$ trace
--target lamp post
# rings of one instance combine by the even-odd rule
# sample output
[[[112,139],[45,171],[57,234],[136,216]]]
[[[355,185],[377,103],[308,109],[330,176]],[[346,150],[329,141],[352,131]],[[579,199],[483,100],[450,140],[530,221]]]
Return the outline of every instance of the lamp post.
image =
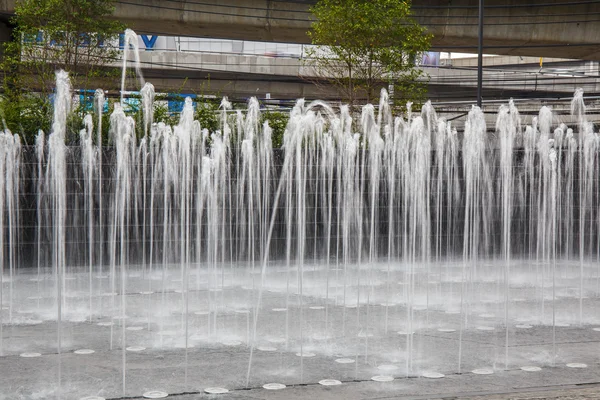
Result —
[[[477,103],[478,107],[482,108],[482,68],[483,60],[482,56],[483,50],[483,28],[484,6],[484,0],[479,0],[479,17],[478,30],[479,30],[478,37],[478,65],[477,88]]]

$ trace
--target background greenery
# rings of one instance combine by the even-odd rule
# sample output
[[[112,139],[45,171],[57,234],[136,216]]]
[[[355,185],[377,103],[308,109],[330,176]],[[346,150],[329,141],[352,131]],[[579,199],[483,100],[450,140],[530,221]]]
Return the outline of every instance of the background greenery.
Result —
[[[1,64],[3,79],[3,93],[0,97],[1,126],[21,135],[24,144],[33,144],[38,131],[50,132],[52,113],[51,95],[54,87],[55,71],[61,68],[69,72],[73,86],[84,93],[93,94],[94,89],[101,86],[102,79],[118,79],[120,68],[115,67],[114,61],[119,59],[118,35],[124,31],[123,23],[110,19],[116,0],[17,0],[16,13],[12,21],[15,27],[13,40],[5,45],[5,56]],[[307,62],[325,79],[339,88],[344,101],[354,106],[359,101],[375,102],[382,87],[394,84],[394,102],[401,106],[412,100],[417,108],[425,94],[422,72],[416,65],[421,53],[428,49],[431,36],[411,18],[410,0],[321,0],[311,9],[316,19],[309,34],[316,47],[309,51]],[[202,127],[212,133],[219,129],[219,100],[199,95],[195,115]],[[261,124],[267,121],[272,129],[273,148],[282,146],[284,132],[289,118],[287,112],[266,109],[261,116]],[[87,95],[84,102],[73,109],[68,121],[67,142],[76,145],[85,114],[95,112],[90,105],[92,97]],[[179,121],[178,113],[169,112],[165,97],[158,94],[153,113],[154,121],[174,126]],[[135,118],[139,136],[143,136],[142,111],[137,107],[128,107],[126,112]],[[109,98],[108,112],[104,112],[103,139],[108,139],[109,116],[117,99]],[[170,94],[170,100],[183,101],[183,96]],[[234,108],[244,108],[245,104],[237,103]]]
[[[321,0],[311,8],[316,20],[308,33],[314,46],[309,49],[305,63],[321,81],[326,81],[338,88],[342,98],[352,106],[360,102],[372,103],[377,101],[381,88],[386,88],[390,85],[394,85],[394,96],[392,100],[402,107],[409,101],[418,104],[424,99],[426,91],[425,77],[418,65],[423,52],[429,49],[432,36],[411,17],[411,0]]]

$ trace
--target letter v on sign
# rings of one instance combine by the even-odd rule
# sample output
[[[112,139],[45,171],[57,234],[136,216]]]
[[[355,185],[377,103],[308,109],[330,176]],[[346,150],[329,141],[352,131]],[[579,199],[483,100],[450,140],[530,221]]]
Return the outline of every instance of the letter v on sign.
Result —
[[[147,49],[153,49],[155,45],[158,38],[158,36],[156,35],[141,35],[141,37],[143,41],[146,48]]]

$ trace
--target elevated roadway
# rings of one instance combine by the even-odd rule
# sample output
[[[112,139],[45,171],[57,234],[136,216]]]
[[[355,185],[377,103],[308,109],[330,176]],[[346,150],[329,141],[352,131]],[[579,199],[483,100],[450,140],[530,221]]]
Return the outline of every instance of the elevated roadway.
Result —
[[[312,68],[296,58],[209,53],[158,51],[146,51],[140,53],[142,67],[155,86],[167,89],[174,89],[178,80],[183,85],[182,79],[187,78],[191,88],[201,85],[196,80],[202,81],[205,85],[209,83],[213,92],[222,85],[223,93],[229,93],[231,89],[247,87],[243,90],[244,94],[264,96],[268,92],[275,98],[339,98],[339,94],[323,82],[319,85],[313,85],[320,82]],[[487,98],[528,97],[570,97],[576,88],[583,88],[586,94],[600,93],[600,82],[597,63],[587,62],[584,70],[580,67],[569,70],[552,68],[552,65],[559,65],[568,60],[552,59],[545,60],[546,68],[538,69],[537,59],[531,58],[522,60],[518,57],[501,57],[507,64],[516,59],[527,64],[503,67],[495,65],[496,60],[492,57],[483,59],[486,66],[483,77]],[[453,100],[463,99],[470,100],[474,98],[477,79],[477,69],[470,66],[468,60],[463,60],[460,65],[449,67],[425,67],[424,72],[428,75],[429,97],[434,99],[443,97]]]
[[[316,0],[118,0],[114,16],[139,33],[297,43],[310,43],[306,33],[310,28],[312,18],[309,8]],[[600,60],[600,1],[584,0],[486,0],[484,37],[485,41],[485,52],[496,54],[571,58],[575,59]],[[458,52],[474,52],[477,44],[477,30],[478,0],[413,0],[413,9],[416,19],[434,35],[433,44],[435,50]],[[0,16],[6,20],[14,10],[15,0],[0,0]],[[0,30],[7,29],[0,23]]]

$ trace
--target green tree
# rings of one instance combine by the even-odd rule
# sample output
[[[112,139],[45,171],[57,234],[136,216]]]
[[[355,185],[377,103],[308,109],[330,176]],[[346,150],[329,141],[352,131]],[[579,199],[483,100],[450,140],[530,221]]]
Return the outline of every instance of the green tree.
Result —
[[[198,120],[202,129],[208,129],[209,133],[213,133],[219,129],[220,129],[219,118],[218,120],[219,103],[218,99],[199,98],[196,109],[195,114],[195,119]]]
[[[156,124],[161,122],[167,124],[165,125],[174,126],[178,124],[179,118],[178,120],[179,115],[173,115],[170,111],[169,113],[168,105],[160,102],[155,100],[153,111],[153,120]]]
[[[265,111],[261,116],[261,124],[268,120],[269,125],[272,130],[272,144],[273,148],[280,148],[283,144],[283,136],[289,120],[289,114],[277,111]]]
[[[9,128],[16,133],[36,134],[24,129],[30,129],[21,123],[19,115],[38,115],[40,128],[48,127],[51,110],[49,95],[53,89],[56,70],[63,69],[69,72],[73,86],[79,89],[95,89],[96,78],[113,75],[117,69],[111,66],[117,58],[118,48],[118,34],[124,31],[124,24],[110,18],[114,8],[115,0],[17,0],[15,7],[15,15],[11,21],[14,25],[13,40],[5,45],[4,58],[1,65],[4,77],[4,97],[2,103],[2,110]],[[39,111],[32,113],[26,109],[34,103]]]
[[[430,45],[431,35],[411,17],[411,2],[407,0],[320,0],[311,9],[316,19],[308,33],[314,46],[307,51],[306,66],[311,67],[315,76],[331,83],[339,89],[344,100],[354,106],[360,98],[372,103],[376,98],[381,88],[391,84],[395,87],[395,98],[400,101],[413,100],[419,101],[424,95],[424,84],[419,81],[424,75],[415,62]]]

